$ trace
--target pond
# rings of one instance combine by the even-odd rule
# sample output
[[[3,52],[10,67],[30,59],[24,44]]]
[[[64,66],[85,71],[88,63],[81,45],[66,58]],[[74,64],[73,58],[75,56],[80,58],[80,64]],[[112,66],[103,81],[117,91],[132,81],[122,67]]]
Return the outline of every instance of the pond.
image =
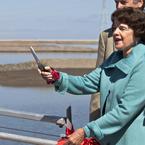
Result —
[[[47,58],[54,59],[58,59],[56,58],[61,59],[65,58],[68,59],[70,58],[77,59],[89,58],[94,59],[92,58],[96,59],[97,57],[97,53],[93,52],[95,53],[80,53],[76,52],[78,53],[37,53],[40,59],[49,59]],[[21,63],[29,61],[33,61],[33,59],[32,54],[28,53],[0,53],[0,64],[10,64]]]

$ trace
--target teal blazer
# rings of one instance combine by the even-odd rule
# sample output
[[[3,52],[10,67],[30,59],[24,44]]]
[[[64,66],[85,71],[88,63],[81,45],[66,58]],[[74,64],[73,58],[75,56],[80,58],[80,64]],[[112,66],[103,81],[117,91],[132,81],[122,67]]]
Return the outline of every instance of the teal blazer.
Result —
[[[100,97],[101,117],[98,119],[87,124],[84,128],[87,137],[93,136],[103,145],[145,145],[145,46],[142,44],[138,44],[132,48],[132,52],[128,56],[124,58],[121,51],[114,52],[101,66],[90,73],[86,75],[82,76],[72,76],[65,73],[61,73],[61,78],[55,83],[55,87],[56,91],[61,92],[67,92],[73,94],[79,95],[86,94],[92,94],[100,90]]]

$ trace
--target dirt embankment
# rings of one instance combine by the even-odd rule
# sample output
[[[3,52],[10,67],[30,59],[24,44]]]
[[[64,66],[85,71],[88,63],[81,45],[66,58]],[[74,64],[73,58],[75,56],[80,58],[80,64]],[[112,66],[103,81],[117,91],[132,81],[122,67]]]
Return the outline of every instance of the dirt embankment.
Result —
[[[32,86],[36,87],[36,86],[40,87],[40,86],[44,87],[48,87],[45,82],[38,73],[37,71],[37,67],[35,63],[36,62],[25,62],[27,63],[13,64],[0,65],[0,85],[3,86],[12,86],[17,87]],[[49,59],[45,60],[41,60],[41,62],[45,65],[50,65],[54,68],[60,71],[75,75],[82,75],[89,72],[93,69],[94,69],[96,64],[96,60],[94,59],[55,59]]]
[[[67,52],[71,52],[75,53],[80,52],[92,53],[97,52],[97,48],[96,47],[97,41],[95,40],[0,40],[0,51],[1,53],[6,52],[10,53],[11,52],[21,52],[21,53],[30,51],[28,47],[33,46],[37,52]],[[23,86],[46,86],[45,82],[44,81],[38,73],[36,64],[33,62],[25,62],[27,63],[14,64],[0,65],[0,85],[5,86],[18,86],[16,87]],[[46,60],[42,60],[43,65],[50,65],[60,71],[66,72],[70,74],[77,75],[82,75],[89,72],[94,68],[95,68],[96,63],[96,59],[50,59]],[[96,48],[90,48],[93,44]]]

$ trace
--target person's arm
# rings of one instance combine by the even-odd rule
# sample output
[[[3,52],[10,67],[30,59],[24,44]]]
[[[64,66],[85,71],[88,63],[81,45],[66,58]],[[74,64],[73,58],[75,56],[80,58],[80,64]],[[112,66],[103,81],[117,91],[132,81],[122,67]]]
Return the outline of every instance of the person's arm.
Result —
[[[60,79],[58,80],[54,83],[56,91],[61,92],[67,92],[73,94],[81,95],[82,94],[91,94],[96,92],[99,91],[101,70],[101,68],[98,68],[96,69],[90,73],[86,75],[82,76],[75,76],[69,75],[65,73],[60,73]]]
[[[48,84],[54,84],[55,88],[56,91],[61,92],[67,92],[73,94],[81,95],[82,94],[91,94],[96,92],[99,91],[100,81],[100,77],[102,69],[100,68],[95,69],[95,70],[88,74],[83,76],[75,76],[69,75],[66,73],[59,72],[52,68],[48,66],[46,66],[45,69],[45,71],[41,71],[39,68],[38,70],[42,77],[46,82]]]
[[[89,123],[84,127],[85,133],[88,136],[86,137],[94,136],[99,140],[103,139],[105,136],[116,133],[127,125],[131,124],[131,123],[143,110],[145,106],[145,84],[144,86],[145,80],[144,74],[145,70],[145,64],[142,63],[137,66],[136,67],[132,73],[131,77],[121,98],[118,105],[113,109],[109,112],[104,115],[95,121],[93,121]]]

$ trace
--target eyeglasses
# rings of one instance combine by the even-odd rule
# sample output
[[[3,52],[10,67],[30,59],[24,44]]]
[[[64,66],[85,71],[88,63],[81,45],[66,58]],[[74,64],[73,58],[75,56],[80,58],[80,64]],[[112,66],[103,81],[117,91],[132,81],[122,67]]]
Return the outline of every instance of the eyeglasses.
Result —
[[[121,3],[125,3],[129,1],[127,0],[114,0],[116,3],[121,2]]]
[[[128,25],[124,24],[121,24],[117,26],[113,25],[112,26],[112,30],[115,31],[118,27],[119,30],[123,32],[123,31],[127,31],[131,29]]]
[[[114,0],[117,4],[119,2],[123,3],[124,2],[128,2],[128,0]],[[141,2],[141,0],[133,0],[133,2]]]

